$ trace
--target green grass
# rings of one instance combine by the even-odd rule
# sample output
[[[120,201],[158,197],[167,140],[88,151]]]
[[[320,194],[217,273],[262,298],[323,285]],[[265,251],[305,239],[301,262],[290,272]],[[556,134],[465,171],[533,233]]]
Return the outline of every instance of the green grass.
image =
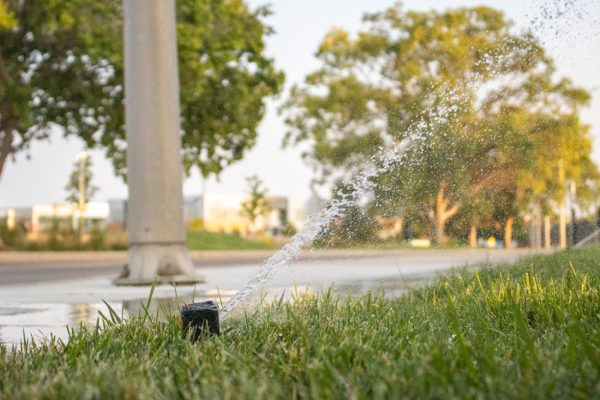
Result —
[[[188,248],[191,250],[249,250],[272,249],[275,247],[271,244],[247,239],[235,234],[217,233],[197,230],[187,232]]]
[[[213,398],[217,399],[258,398],[369,398],[380,399],[403,398],[578,399],[600,398],[600,247],[529,259],[514,265],[445,277],[427,288],[416,290],[399,299],[386,301],[380,294],[353,300],[340,300],[329,292],[319,296],[299,295],[293,301],[264,306],[254,315],[232,322],[220,337],[205,338],[196,344],[182,338],[176,317],[164,323],[141,318],[122,322],[113,314],[96,328],[73,332],[67,344],[53,340],[41,346],[30,342],[15,351],[0,350],[0,398]]]

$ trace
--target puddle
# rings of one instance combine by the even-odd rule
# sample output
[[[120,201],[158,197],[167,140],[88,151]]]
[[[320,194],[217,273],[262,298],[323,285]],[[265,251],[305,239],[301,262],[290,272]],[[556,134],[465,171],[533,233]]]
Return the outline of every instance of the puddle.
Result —
[[[67,326],[76,330],[82,325],[95,326],[101,311],[104,315],[109,316],[108,307],[102,301],[92,303],[73,303],[5,304],[0,307],[0,342],[9,346],[17,345],[25,339],[29,340],[33,338],[37,343],[42,343],[52,336],[64,340],[68,339]],[[333,285],[334,293],[343,297],[352,296],[360,296],[371,291],[383,290],[387,297],[396,297],[401,295],[410,288],[426,284],[432,278],[420,274],[418,278],[407,278],[391,280],[374,280],[344,281]],[[165,315],[171,313],[178,313],[178,309],[182,304],[197,301],[212,300],[218,303],[224,303],[235,294],[236,290],[222,291],[206,291],[193,296],[156,298],[152,300],[149,309],[150,314],[164,320]],[[256,295],[264,298],[267,302],[273,299],[287,298],[294,293],[311,292],[320,292],[328,288],[321,285],[298,285],[293,287],[270,287]],[[139,298],[120,302],[108,302],[111,308],[120,316],[125,318],[144,314],[143,306],[147,299]]]

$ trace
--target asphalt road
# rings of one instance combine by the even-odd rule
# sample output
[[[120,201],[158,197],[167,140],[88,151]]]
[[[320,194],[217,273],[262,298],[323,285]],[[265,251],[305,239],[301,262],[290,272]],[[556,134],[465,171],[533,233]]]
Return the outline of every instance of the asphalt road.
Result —
[[[127,261],[127,256],[125,252],[99,252],[39,253],[0,253],[0,286],[6,285],[25,284],[40,282],[51,282],[100,276],[117,276]],[[270,253],[258,252],[252,252],[244,255],[234,253],[226,254],[216,253],[212,258],[200,253],[193,258],[195,265],[200,267],[206,265],[210,261],[211,265],[238,265],[248,263],[259,262]]]
[[[16,252],[14,253],[0,253],[0,286],[60,281],[101,276],[117,276],[126,262],[127,256],[125,252],[74,252],[64,253]],[[506,250],[477,250],[457,249],[455,250],[407,250],[389,251],[359,250],[336,250],[308,252],[302,254],[299,261],[308,265],[323,261],[333,261],[366,260],[374,264],[380,259],[394,259],[410,265],[431,265],[441,262],[447,263],[449,261],[457,265],[464,264],[507,262],[530,253],[528,249]],[[206,268],[242,266],[256,266],[273,253],[269,251],[231,251],[227,252],[191,252],[193,263],[201,270]]]
[[[52,282],[101,276],[117,276],[127,261],[127,252],[0,252],[0,286],[35,283],[40,282]],[[203,268],[258,265],[274,253],[272,251],[197,251],[189,253],[196,268]],[[299,259],[306,260],[361,258],[372,256],[373,251],[323,251],[303,254]]]

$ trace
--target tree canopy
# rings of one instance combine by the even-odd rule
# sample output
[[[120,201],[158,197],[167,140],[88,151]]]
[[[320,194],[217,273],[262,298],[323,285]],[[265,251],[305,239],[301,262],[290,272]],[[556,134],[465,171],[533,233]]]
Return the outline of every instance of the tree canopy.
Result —
[[[83,207],[86,207],[89,202],[97,192],[99,188],[92,183],[94,175],[92,170],[93,166],[91,157],[85,155],[74,163],[73,168],[66,185],[65,190],[67,194],[66,199],[67,202],[80,206],[80,200],[84,201]],[[81,190],[83,185],[83,194]]]
[[[590,160],[591,143],[587,127],[579,119],[579,110],[589,102],[589,94],[573,85],[570,80],[557,77],[554,64],[531,34],[519,34],[501,12],[487,7],[462,8],[453,10],[421,12],[406,11],[399,5],[382,12],[365,15],[367,29],[355,35],[334,27],[324,38],[316,54],[322,66],[306,77],[305,82],[292,88],[289,99],[283,108],[289,129],[286,144],[310,143],[305,157],[317,170],[322,181],[351,176],[372,162],[374,155],[391,148],[408,138],[412,141],[398,163],[393,163],[388,171],[377,175],[374,206],[385,205],[385,212],[430,221],[434,240],[444,243],[446,223],[462,210],[463,216],[473,221],[490,219],[491,215],[503,215],[505,220],[551,191],[546,186],[557,181],[554,177],[559,159],[568,164],[567,172],[572,179],[597,177],[596,168]],[[556,188],[554,198],[561,194]]]
[[[267,214],[269,210],[268,202],[266,198],[267,190],[262,181],[257,175],[253,175],[246,178],[248,194],[248,198],[241,204],[241,214],[248,219],[254,230],[258,218]]]
[[[102,147],[113,162],[117,173],[124,174],[126,145],[124,127],[122,29],[121,1],[71,0],[67,1],[45,0],[36,1],[0,0],[0,176],[7,159],[18,152],[27,149],[32,141],[47,138],[54,127],[61,127],[65,135],[79,136],[88,147]],[[186,170],[197,166],[203,175],[217,174],[228,165],[242,158],[246,150],[255,144],[257,127],[265,111],[265,97],[279,93],[284,74],[276,70],[273,60],[265,55],[265,37],[273,31],[262,22],[270,10],[265,7],[250,10],[242,0],[221,1],[211,0],[177,0],[177,26],[181,91],[183,159]]]

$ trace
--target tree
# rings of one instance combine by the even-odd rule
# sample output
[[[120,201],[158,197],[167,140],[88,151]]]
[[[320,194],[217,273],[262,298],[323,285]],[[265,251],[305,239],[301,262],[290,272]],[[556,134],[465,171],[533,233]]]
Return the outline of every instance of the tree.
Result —
[[[254,230],[257,219],[267,213],[269,209],[266,198],[267,189],[264,187],[263,183],[258,176],[254,175],[246,178],[249,198],[241,204],[241,212],[250,222]]]
[[[92,184],[93,175],[92,168],[92,161],[90,157],[86,155],[81,155],[76,163],[74,163],[74,167],[69,177],[68,183],[65,187],[67,194],[66,200],[70,203],[80,206],[80,201],[84,200],[82,205],[84,209],[89,201],[94,197],[98,190],[98,187]]]
[[[0,176],[8,158],[28,148],[31,142],[47,138],[55,128],[61,128],[64,134],[80,137],[89,148],[102,147],[113,162],[117,173],[125,175],[125,149],[123,95],[122,21],[120,0],[72,0],[66,1],[44,0],[35,1],[0,0]],[[264,38],[273,31],[262,23],[269,10],[266,6],[251,11],[243,1],[179,0],[177,4],[177,19],[182,120],[183,161],[187,171],[197,166],[203,175],[217,174],[228,165],[242,158],[246,150],[255,144],[257,126],[265,111],[264,99],[279,92],[284,76],[275,69],[273,60],[264,55]]]
[[[6,4],[4,2],[0,2],[0,29],[13,28],[16,24],[16,20],[15,22],[14,16],[8,9]]]
[[[505,165],[502,170],[503,174],[494,181],[494,185],[486,190],[494,194],[496,220],[505,226],[504,239],[505,245],[509,247],[512,237],[512,226],[519,213],[540,211],[548,216],[556,214],[565,195],[566,184],[561,175],[581,186],[583,191],[582,204],[588,204],[593,200],[595,188],[598,187],[599,175],[596,165],[591,161],[592,142],[589,133],[589,127],[581,122],[579,115],[581,108],[589,103],[590,95],[583,90],[574,87],[569,80],[564,79],[554,83],[550,74],[535,77],[522,87],[522,91],[518,96],[521,100],[518,106],[506,106],[496,113],[487,112],[504,132],[512,132],[513,136],[519,132],[529,143],[521,143],[525,151],[520,151],[519,162]],[[488,104],[489,109],[497,108],[495,104]]]
[[[558,105],[579,101],[584,94],[567,80],[555,80],[555,67],[532,35],[514,35],[511,23],[500,12],[486,7],[464,8],[440,12],[410,12],[396,6],[382,12],[364,16],[369,28],[353,37],[343,30],[333,29],[326,35],[317,53],[322,67],[306,77],[304,84],[293,86],[289,99],[283,108],[289,128],[285,144],[310,143],[304,158],[320,172],[320,181],[352,176],[373,162],[373,156],[410,138],[412,142],[396,162],[387,164],[376,177],[375,202],[380,204],[393,202],[398,212],[430,220],[434,242],[445,243],[447,223],[467,204],[484,197],[482,192],[493,192],[496,182],[517,180],[518,172],[528,167],[541,141],[534,137],[533,122],[548,111],[538,106],[545,101]],[[474,225],[478,219],[487,219],[471,210]],[[559,114],[560,119],[571,115]]]
[[[88,204],[98,190],[98,188],[92,184],[93,175],[91,158],[85,153],[80,153],[77,161],[74,165],[74,168],[65,187],[67,194],[67,201],[73,204],[77,211],[73,218],[73,224],[77,223],[77,232],[80,237],[85,229],[84,222],[85,224],[84,214]]]

